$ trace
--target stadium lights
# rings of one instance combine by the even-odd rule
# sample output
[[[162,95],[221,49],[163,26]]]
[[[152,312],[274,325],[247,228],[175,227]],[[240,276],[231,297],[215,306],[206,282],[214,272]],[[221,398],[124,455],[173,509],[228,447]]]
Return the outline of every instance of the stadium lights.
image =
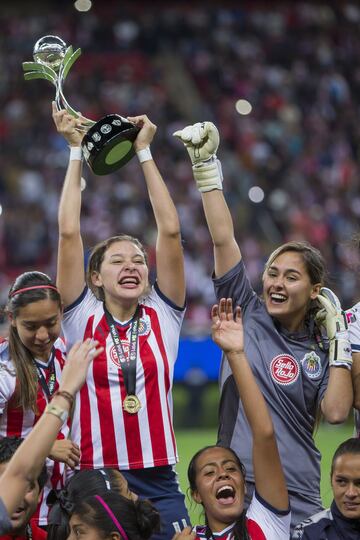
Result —
[[[235,107],[237,112],[242,115],[249,115],[252,110],[252,106],[249,101],[248,101],[244,99],[240,99],[236,101]]]
[[[261,203],[264,199],[265,195],[263,190],[261,187],[257,186],[252,186],[254,187],[251,187],[248,193],[248,196],[250,200],[254,203]]]
[[[90,10],[92,6],[92,4],[91,0],[76,0],[74,4],[75,9],[81,12],[86,12]]]

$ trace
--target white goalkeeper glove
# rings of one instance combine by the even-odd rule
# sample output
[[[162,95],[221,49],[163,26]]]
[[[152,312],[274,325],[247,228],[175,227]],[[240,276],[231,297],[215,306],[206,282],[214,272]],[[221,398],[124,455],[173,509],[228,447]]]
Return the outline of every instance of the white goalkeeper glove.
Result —
[[[344,367],[351,370],[352,364],[351,344],[349,340],[347,328],[348,328],[346,316],[337,297],[329,288],[322,287],[317,299],[323,307],[318,312],[315,317],[317,321],[325,327],[329,341],[330,346],[329,351],[329,366]]]
[[[215,155],[219,145],[219,133],[215,125],[210,122],[203,122],[188,126],[183,129],[175,132],[173,135],[181,140],[185,146],[189,154],[192,164],[193,173],[199,192],[205,192],[217,189],[222,190],[222,173],[221,164]]]

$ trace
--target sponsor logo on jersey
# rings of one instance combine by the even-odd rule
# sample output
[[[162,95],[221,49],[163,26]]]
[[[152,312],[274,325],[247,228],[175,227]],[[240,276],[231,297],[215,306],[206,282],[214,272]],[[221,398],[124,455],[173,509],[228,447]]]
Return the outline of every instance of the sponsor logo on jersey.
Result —
[[[121,368],[121,362],[119,358],[118,357],[116,349],[114,345],[112,345],[110,349],[110,358],[115,365],[120,368]],[[129,351],[129,342],[126,340],[121,340],[122,349],[124,353],[126,360],[128,359]]]
[[[273,358],[270,365],[270,369],[271,375],[274,381],[282,385],[289,385],[294,383],[297,379],[299,375],[299,365],[295,358],[290,355],[284,354],[280,354]]]
[[[313,379],[318,378],[322,372],[321,359],[313,350],[305,355],[301,361],[302,368],[304,372],[309,378]]]
[[[354,312],[352,311],[350,311],[345,313],[347,322],[349,324],[355,323],[357,319],[357,318]],[[355,311],[357,311],[356,309]]]

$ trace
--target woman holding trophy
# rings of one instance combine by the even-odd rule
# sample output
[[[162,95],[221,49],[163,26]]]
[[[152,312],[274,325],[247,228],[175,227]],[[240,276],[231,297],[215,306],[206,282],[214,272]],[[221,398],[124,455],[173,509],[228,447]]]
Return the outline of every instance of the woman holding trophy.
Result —
[[[86,275],[84,268],[84,252],[80,229],[82,153],[81,149],[84,121],[53,105],[53,118],[58,132],[64,136],[70,147],[70,158],[59,205],[59,243],[57,283],[65,306],[63,329],[67,345],[88,338],[97,339],[104,350],[98,357],[89,371],[85,385],[77,397],[72,424],[72,439],[79,445],[81,452],[80,469],[109,467],[120,469],[127,479],[131,490],[154,503],[161,515],[162,531],[153,538],[167,540],[189,523],[183,495],[180,491],[173,467],[177,460],[177,452],[172,420],[172,384],[174,364],[177,356],[179,336],[185,308],[185,280],[179,221],[175,207],[165,184],[151,156],[150,145],[157,128],[145,115],[127,118],[140,129],[134,144],[144,176],[157,227],[156,254],[156,282],[150,286],[146,252],[138,239],[123,234],[109,238],[95,246],[91,252]]]

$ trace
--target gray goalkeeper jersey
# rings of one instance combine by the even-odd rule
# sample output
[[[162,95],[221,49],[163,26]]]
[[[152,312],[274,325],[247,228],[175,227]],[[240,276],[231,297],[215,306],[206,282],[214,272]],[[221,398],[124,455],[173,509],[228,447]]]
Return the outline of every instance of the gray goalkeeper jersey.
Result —
[[[272,417],[280,455],[289,490],[304,495],[319,504],[320,490],[320,453],[314,445],[313,433],[317,412],[326,389],[329,376],[328,355],[324,345],[320,348],[318,341],[309,330],[299,333],[290,333],[279,327],[269,315],[263,302],[255,293],[249,281],[242,261],[224,275],[214,279],[215,292],[218,300],[223,297],[232,297],[234,306],[240,305],[242,309],[247,357]],[[223,356],[221,366],[220,377],[221,395],[220,408],[219,443],[230,447],[236,451],[246,467],[247,479],[254,483],[252,460],[252,437],[228,362]]]

